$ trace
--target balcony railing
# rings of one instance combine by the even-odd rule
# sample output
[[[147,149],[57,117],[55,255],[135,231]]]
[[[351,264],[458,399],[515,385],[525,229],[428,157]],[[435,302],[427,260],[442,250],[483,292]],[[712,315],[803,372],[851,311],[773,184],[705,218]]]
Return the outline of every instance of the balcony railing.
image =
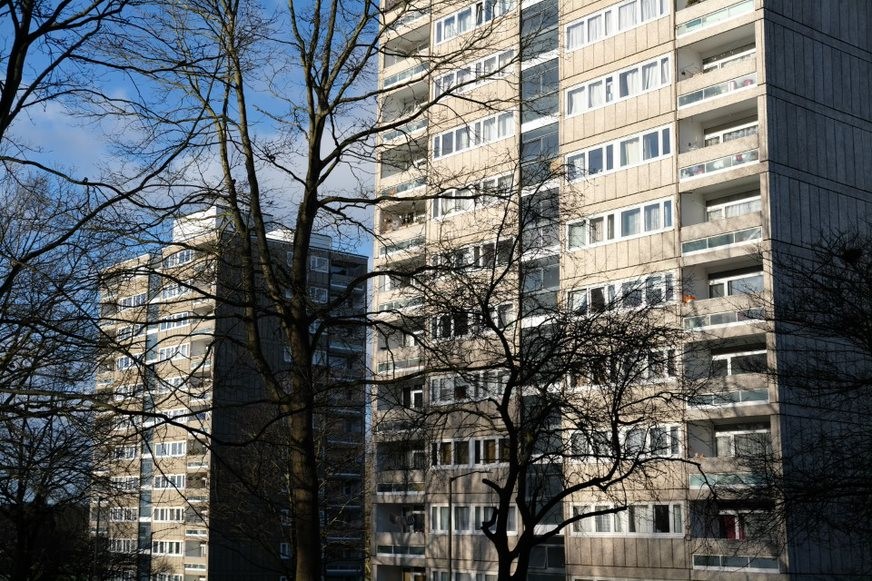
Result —
[[[738,556],[733,554],[719,555],[707,555],[693,554],[693,569],[741,571],[756,570],[768,572],[779,572],[779,567],[777,557],[747,556]]]
[[[714,160],[685,167],[680,169],[679,174],[679,180],[685,180],[698,178],[710,174],[757,162],[759,159],[759,151],[756,149],[722,157]]]
[[[378,373],[386,373],[394,371],[398,371],[417,368],[421,365],[421,359],[417,357],[407,359],[382,362],[378,364]]]
[[[410,80],[419,75],[423,77],[422,73],[426,73],[428,69],[428,63],[421,63],[417,65],[401,71],[395,74],[384,78],[383,83],[383,88],[389,88]]]
[[[393,243],[384,244],[382,250],[381,255],[386,256],[397,252],[409,250],[424,246],[424,237],[416,237],[404,241]]]
[[[398,299],[380,304],[378,307],[378,312],[398,311],[404,308],[415,306],[419,306],[423,304],[423,297],[418,296],[402,299]]]
[[[699,330],[713,327],[717,327],[752,321],[764,320],[764,313],[762,308],[749,308],[709,314],[685,317],[684,320],[684,326],[685,330]]]
[[[755,227],[747,229],[726,233],[686,242],[682,243],[682,254],[687,254],[718,249],[724,247],[754,242],[762,239],[762,227]]]
[[[725,21],[753,11],[754,9],[754,0],[743,0],[743,1],[689,21],[678,26],[676,32],[676,36],[679,37],[696,32]]]
[[[401,555],[420,556],[424,556],[426,546],[408,545],[377,545],[377,553],[385,555]]]
[[[428,119],[423,117],[404,124],[392,130],[387,131],[383,135],[383,141],[392,141],[412,134],[428,127]]]
[[[744,488],[758,486],[761,484],[761,478],[756,475],[748,473],[710,473],[706,474],[694,474],[689,476],[689,488],[702,488],[707,486],[716,487],[742,487]]]
[[[723,95],[753,87],[757,85],[757,74],[756,72],[745,75],[688,93],[679,96],[678,101],[679,108],[684,107]]]
[[[748,403],[769,403],[769,392],[767,388],[753,389],[724,392],[699,394],[693,397],[687,404],[692,407],[707,407],[724,406]]]
[[[391,196],[396,195],[422,187],[426,185],[426,177],[422,176],[399,184],[398,185],[383,189],[379,191],[379,196]]]

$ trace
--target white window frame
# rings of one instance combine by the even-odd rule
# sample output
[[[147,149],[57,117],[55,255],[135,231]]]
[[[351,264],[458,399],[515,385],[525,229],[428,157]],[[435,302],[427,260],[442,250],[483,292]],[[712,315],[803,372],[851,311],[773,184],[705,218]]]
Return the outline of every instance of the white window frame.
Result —
[[[315,303],[320,304],[324,304],[328,302],[329,298],[329,293],[326,288],[310,286],[308,290],[310,299]]]
[[[159,322],[159,331],[165,331],[188,326],[190,325],[191,313],[186,311],[181,312],[168,315]]]
[[[185,522],[185,507],[154,507],[152,511],[152,518],[153,522]]]
[[[163,263],[163,267],[166,269],[173,268],[193,261],[194,257],[194,249],[186,248],[173,253],[164,258]]]
[[[736,375],[733,371],[733,360],[738,357],[743,357],[755,355],[767,355],[768,351],[764,348],[758,349],[738,351],[727,353],[712,355],[711,360],[712,362],[719,361],[727,361],[727,371],[726,376],[731,376]]]
[[[638,455],[630,447],[629,440],[635,432],[642,432],[642,440],[641,445],[645,453],[638,453],[639,457],[679,458],[683,455],[682,426],[675,424],[658,424],[651,426],[643,426],[623,428],[619,432],[619,443],[623,457],[628,458]],[[574,456],[573,461],[578,462],[598,462],[602,458],[613,459],[614,455],[611,438],[611,432],[607,430],[596,430],[591,433],[591,437],[587,437],[584,432],[576,431],[570,432],[569,448]],[[648,453],[654,450],[655,444],[654,438],[658,436],[658,430],[660,436],[667,439],[666,444],[668,449],[660,451],[655,455]],[[589,449],[590,444],[598,445],[593,440],[600,438],[599,444],[607,446],[606,454],[596,455],[597,450]],[[584,439],[578,443],[575,438],[578,434]]]
[[[628,5],[627,0],[623,0],[602,10],[585,16],[566,25],[564,31],[565,45],[567,53],[575,51],[584,47],[654,21],[669,14],[671,2],[667,0],[657,0],[658,9],[653,17],[642,20],[641,1],[637,5],[636,23],[631,26],[620,28],[618,14],[620,6]],[[596,17],[603,18],[603,35],[591,41],[588,34],[588,22]],[[584,40],[577,44],[570,43],[573,36],[571,30],[580,26],[584,31]],[[607,21],[611,23],[611,28],[604,26]]]
[[[706,206],[705,210],[706,214],[706,221],[709,222],[736,217],[760,211],[762,206],[760,191],[751,193],[746,196],[738,197]],[[742,208],[750,208],[735,214],[727,215],[729,210],[735,207]],[[713,212],[719,213],[719,217],[712,217]]]
[[[717,276],[708,280],[708,288],[709,298],[711,295],[711,287],[715,285],[720,285],[723,289],[723,294],[719,297],[712,297],[713,298],[721,298],[744,295],[748,293],[734,292],[730,283],[758,277],[761,279],[761,293],[762,287],[765,283],[764,272],[762,268],[758,271],[748,272],[741,274],[722,276]]]
[[[572,523],[570,534],[574,536],[606,537],[667,538],[680,538],[684,536],[686,527],[687,511],[684,503],[652,502],[650,503],[632,503],[623,510],[582,519]],[[656,506],[668,506],[669,532],[654,532],[654,516]],[[598,504],[572,505],[572,516],[615,508],[615,506],[607,503]],[[630,531],[630,528],[638,528],[639,523],[650,524],[650,530],[636,531]],[[636,518],[636,511],[642,513]],[[632,511],[634,518],[630,519]],[[643,511],[647,512],[648,519]],[[606,528],[610,530],[597,530]]]
[[[128,356],[123,356],[116,359],[116,362],[115,366],[116,370],[121,371],[129,369],[135,366],[136,362],[135,358]]]
[[[184,542],[179,540],[153,540],[151,553],[152,555],[175,556],[183,556],[184,552]]]
[[[189,282],[173,281],[168,281],[161,287],[161,299],[166,300],[176,298],[184,295],[191,291],[191,287]]]
[[[566,227],[566,246],[570,252],[633,239],[669,231],[675,229],[675,205],[671,197],[652,200],[642,204],[618,208],[605,213],[597,214],[578,220],[569,222]],[[639,211],[639,232],[624,235],[623,231],[622,216],[635,211]],[[659,228],[646,229],[646,218],[648,209],[655,205],[659,205]],[[591,227],[593,222],[602,223],[602,232],[600,240],[592,241],[591,237],[594,231]]]
[[[613,104],[639,96],[671,85],[673,76],[671,55],[662,55],[662,56],[639,63],[614,72],[604,76],[595,78],[573,86],[564,91],[564,98],[566,118],[574,117]],[[624,96],[620,95],[621,76],[634,71],[639,75],[639,90],[631,92]],[[652,64],[656,66],[658,82],[649,88],[642,88],[642,77],[644,68]],[[591,106],[589,98],[590,92],[593,87],[600,84],[603,86],[603,99],[601,103]],[[575,94],[584,95],[582,102],[589,103],[576,109],[572,105]]]
[[[457,68],[436,78],[433,83],[434,98],[449,93],[453,87],[464,85],[456,90],[453,94],[462,94],[473,90],[484,85],[493,80],[506,77],[509,65],[516,55],[514,48],[494,53],[471,63]]]
[[[138,540],[135,538],[123,538],[109,537],[109,551],[115,553],[127,553],[129,554],[138,552]]]
[[[463,535],[484,534],[479,526],[485,522],[485,510],[498,510],[494,505],[470,504],[453,504],[454,514],[449,514],[449,508],[447,504],[432,504],[430,508],[430,532],[436,534],[444,534],[448,532],[449,526],[454,525],[453,533]],[[514,535],[518,533],[518,516],[516,506],[510,506],[510,513],[507,523],[507,534]],[[455,521],[458,509],[467,511],[468,516],[467,520],[469,526],[461,528]]]
[[[315,272],[325,273],[329,272],[329,257],[313,255],[309,257],[309,267],[310,271]]]
[[[763,428],[754,428],[739,424],[736,429],[728,430],[714,430],[712,433],[714,447],[715,457],[720,458],[735,458],[737,450],[736,445],[736,436],[743,436],[755,434],[765,434],[768,438],[770,448],[772,441],[771,427]],[[724,438],[728,439],[729,450],[724,450],[725,454],[721,454],[722,450],[719,442],[719,438]]]
[[[123,297],[118,301],[118,308],[119,312],[125,310],[143,306],[147,303],[147,293],[145,292]]]
[[[652,273],[640,279],[628,279],[605,283],[595,284],[585,287],[570,290],[567,294],[567,307],[580,316],[585,316],[591,314],[592,296],[593,291],[598,291],[602,294],[604,310],[611,305],[619,309],[628,309],[666,305],[676,300],[676,287],[677,273],[667,272]],[[622,297],[626,298],[625,287],[632,284],[631,291],[638,291],[642,294],[638,306],[616,305],[617,298]],[[655,289],[660,295],[660,300],[656,302],[649,301],[650,295]]]
[[[494,3],[483,0],[464,7],[457,11],[435,20],[432,37],[437,45],[444,43],[461,36],[487,23],[508,13],[515,8],[516,4],[515,0],[498,0]],[[469,27],[461,30],[457,27],[461,13],[467,13]],[[449,36],[447,29],[449,20],[454,24]],[[491,13],[487,14],[487,3],[491,3]]]
[[[708,131],[704,133],[703,139],[704,147],[722,144],[738,139],[757,134],[759,130],[759,119],[753,121],[729,127],[715,131]],[[740,133],[753,128],[755,131],[725,140],[725,137],[734,133]],[[708,142],[716,138],[718,141],[711,143]]]
[[[443,159],[463,152],[468,151],[506,139],[515,135],[515,111],[506,111],[484,117],[467,124],[463,124],[436,135],[433,139],[433,159]],[[487,123],[493,123],[492,137],[484,138],[483,129]],[[461,148],[457,148],[457,137],[466,134],[466,144]],[[452,145],[450,152],[444,153],[444,142],[450,136]]]
[[[181,490],[186,488],[186,474],[160,474],[154,476],[152,485],[153,489],[161,490],[172,489],[177,489]]]
[[[672,127],[668,125],[650,129],[570,153],[565,156],[565,163],[569,173],[568,178],[570,182],[606,175],[672,157],[674,153],[674,143]],[[639,160],[625,163],[621,163],[621,146],[625,143],[630,143],[638,139],[639,155]],[[658,154],[646,158],[644,150],[645,138],[657,132]],[[602,163],[600,170],[595,172],[588,171],[590,157],[593,152],[598,152],[599,159]],[[580,160],[584,167],[579,167]],[[608,166],[611,159],[611,167]]]
[[[132,507],[110,507],[109,512],[109,522],[134,522],[138,520],[139,516],[139,508],[134,506]]]
[[[190,343],[183,343],[176,345],[163,347],[159,347],[156,361],[159,362],[182,359],[190,359]]]
[[[158,442],[153,445],[153,457],[179,457],[187,455],[187,443],[184,439],[180,441],[176,441]]]
[[[139,476],[112,476],[111,480],[113,487],[117,488],[123,491],[134,491],[139,489]]]

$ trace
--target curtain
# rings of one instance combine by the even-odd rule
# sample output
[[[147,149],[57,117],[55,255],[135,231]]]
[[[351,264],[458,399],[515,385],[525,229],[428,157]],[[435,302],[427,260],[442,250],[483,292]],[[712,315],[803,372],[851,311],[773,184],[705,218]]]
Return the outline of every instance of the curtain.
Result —
[[[584,87],[576,89],[569,92],[567,100],[567,110],[570,115],[582,112],[585,108],[584,104],[585,92]]]
[[[620,142],[621,167],[623,167],[641,162],[640,153],[639,137]]]
[[[653,19],[657,17],[657,8],[658,0],[641,0],[641,17],[642,21],[645,21]]]
[[[638,69],[632,69],[634,70],[627,71],[621,74],[619,78],[620,92],[620,97],[626,97],[635,94],[639,92],[640,76]]]
[[[658,86],[658,67],[657,63],[650,63],[642,67],[642,86],[643,90],[648,90],[653,89]]]
[[[567,31],[567,47],[570,49],[576,48],[584,44],[584,24],[582,23],[569,27]]]
[[[595,16],[588,19],[588,42],[593,42],[597,40],[603,36],[603,20],[602,16]]]
[[[593,108],[601,106],[605,103],[605,98],[604,83],[600,81],[589,85],[588,89],[589,95],[589,107]]]
[[[624,30],[633,26],[636,24],[636,2],[634,1],[619,7],[619,29]]]

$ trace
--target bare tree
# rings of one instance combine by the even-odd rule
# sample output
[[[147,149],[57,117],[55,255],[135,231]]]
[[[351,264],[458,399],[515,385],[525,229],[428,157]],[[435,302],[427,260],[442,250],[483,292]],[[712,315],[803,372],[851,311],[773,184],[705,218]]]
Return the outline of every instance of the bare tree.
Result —
[[[444,222],[438,242],[430,243],[422,260],[403,252],[382,266],[383,281],[416,301],[384,306],[379,314],[379,344],[375,414],[375,470],[380,485],[391,485],[395,469],[406,469],[433,494],[450,490],[458,478],[473,476],[487,487],[487,510],[461,530],[480,530],[496,550],[499,579],[522,579],[542,567],[562,569],[562,547],[548,545],[573,530],[584,531],[585,521],[626,511],[639,494],[654,494],[683,473],[679,432],[689,387],[679,375],[681,333],[676,324],[677,281],[669,273],[639,273],[635,281],[583,289],[568,295],[560,292],[561,264],[555,251],[568,217],[580,214],[571,195],[557,196],[557,186],[566,179],[564,172],[551,170],[551,159],[539,159],[533,166],[537,176],[521,187],[512,175],[500,185],[467,185],[465,203],[476,208],[476,224]],[[445,530],[477,517],[449,514],[427,514],[431,530]],[[430,462],[414,462],[415,451]]]

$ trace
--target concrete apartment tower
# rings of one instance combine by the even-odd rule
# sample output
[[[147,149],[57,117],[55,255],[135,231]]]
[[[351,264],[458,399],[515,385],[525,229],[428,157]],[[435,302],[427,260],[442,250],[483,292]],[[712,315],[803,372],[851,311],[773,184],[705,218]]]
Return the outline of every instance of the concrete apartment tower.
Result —
[[[102,412],[97,421],[113,422],[113,462],[98,469],[113,485],[112,493],[92,505],[91,524],[106,541],[118,578],[169,581],[285,579],[293,572],[287,482],[283,472],[287,449],[281,424],[265,429],[277,409],[263,401],[266,393],[247,349],[238,307],[240,264],[229,217],[218,207],[175,219],[171,239],[162,249],[118,264],[106,270],[101,291],[101,328],[114,342],[97,376],[97,395],[104,394],[110,404],[133,413]],[[358,579],[362,574],[362,456],[365,396],[362,389],[336,386],[343,378],[362,378],[365,339],[348,335],[323,337],[315,356],[334,384],[324,409],[319,411],[319,446],[324,467],[324,573],[326,579]],[[366,272],[367,257],[332,250],[330,238],[317,236],[310,258],[310,295],[317,304],[346,291],[350,280]],[[259,297],[264,358],[277,377],[292,364],[266,300]],[[286,260],[289,244],[281,231],[269,235],[274,259]],[[347,303],[346,314],[359,315],[366,308],[363,289]]]
[[[566,530],[543,551],[528,578],[591,581],[642,579],[818,579],[858,573],[854,553],[812,539],[786,524],[777,543],[753,543],[760,507],[735,501],[712,505],[710,484],[744,482],[733,459],[741,450],[790,451],[800,426],[779,412],[789,390],[758,371],[775,363],[784,364],[776,336],[759,321],[761,294],[778,304],[779,272],[769,259],[775,249],[811,244],[820,232],[850,227],[871,211],[872,166],[872,4],[864,1],[774,0],[475,0],[422,3],[388,2],[386,20],[392,23],[381,68],[382,114],[385,122],[427,103],[446,86],[468,84],[408,126],[383,136],[376,190],[391,197],[376,213],[375,270],[427,264],[445,247],[447,232],[456,232],[459,246],[494,236],[476,229],[478,214],[489,211],[444,191],[504,179],[529,187],[544,156],[568,171],[545,190],[559,214],[559,229],[549,251],[536,254],[543,272],[534,291],[561,301],[591,305],[624,281],[647,277],[675,302],[676,324],[688,332],[683,370],[710,369],[714,375],[674,422],[678,455],[700,466],[678,467],[678,484],[637,497],[634,514],[649,514],[649,525],[631,527],[632,512],[592,519]],[[373,345],[373,368],[377,378],[412,376],[388,405],[374,397],[373,465],[370,510],[372,576],[375,581],[495,581],[495,554],[479,530],[478,513],[489,501],[478,470],[490,470],[499,456],[470,448],[446,463],[434,441],[401,445],[404,426],[389,422],[397,407],[424,409],[467,394],[445,395],[434,378],[415,375],[422,368],[413,338]],[[375,289],[373,305],[385,315],[418,309],[422,301],[401,282],[385,277]],[[474,53],[445,67],[445,55],[486,32]],[[580,498],[561,507],[565,516],[596,502]],[[504,65],[503,74],[469,83]],[[479,106],[502,90],[501,103]],[[449,517],[448,501],[463,510]],[[443,333],[425,323],[419,332]]]

